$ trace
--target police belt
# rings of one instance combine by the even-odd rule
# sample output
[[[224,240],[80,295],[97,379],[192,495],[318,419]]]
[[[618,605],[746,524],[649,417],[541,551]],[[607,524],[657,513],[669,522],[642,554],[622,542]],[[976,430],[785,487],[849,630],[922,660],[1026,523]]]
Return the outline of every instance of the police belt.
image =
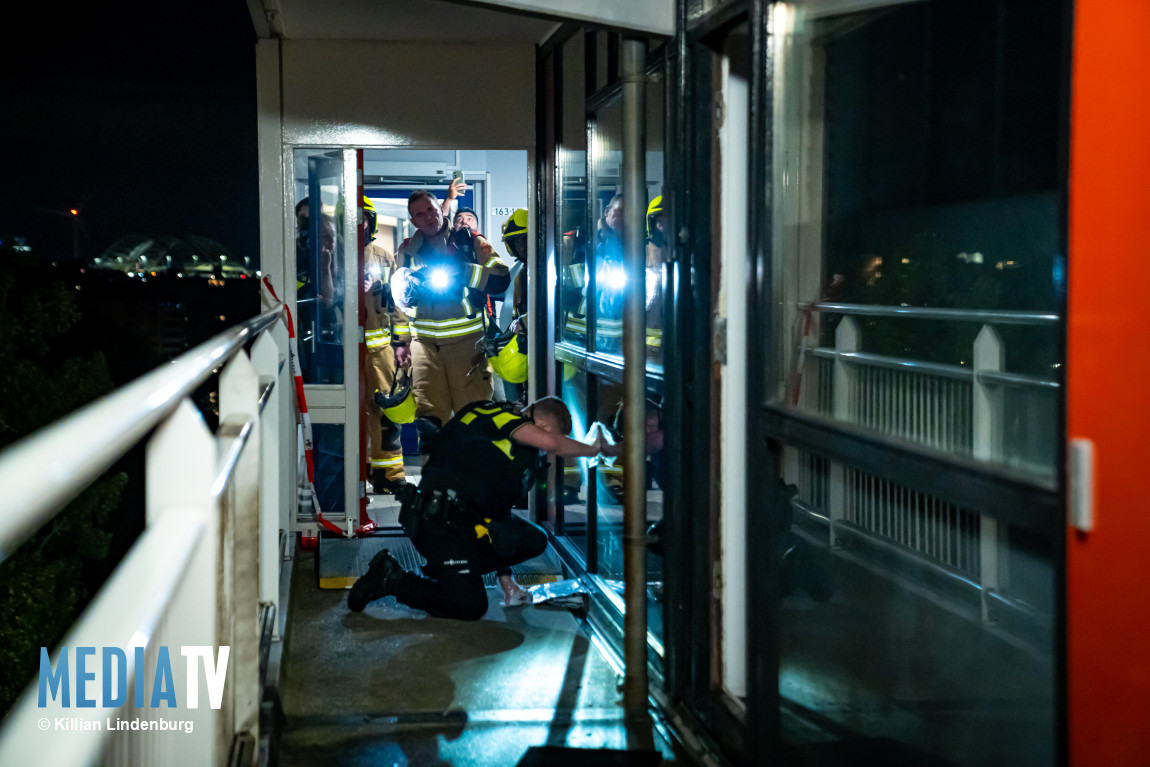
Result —
[[[417,486],[409,484],[397,492],[397,498],[401,504],[399,522],[408,538],[414,538],[420,526],[424,523],[436,523],[469,527],[482,520],[469,501],[452,489],[420,490]]]

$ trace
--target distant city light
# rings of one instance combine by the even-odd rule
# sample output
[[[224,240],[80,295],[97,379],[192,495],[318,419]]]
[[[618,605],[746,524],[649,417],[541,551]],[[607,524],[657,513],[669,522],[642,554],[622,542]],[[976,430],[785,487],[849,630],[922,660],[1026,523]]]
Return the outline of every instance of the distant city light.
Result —
[[[75,208],[71,209],[70,208],[70,212],[73,216],[77,216],[79,214],[78,213],[77,209],[73,209]]]

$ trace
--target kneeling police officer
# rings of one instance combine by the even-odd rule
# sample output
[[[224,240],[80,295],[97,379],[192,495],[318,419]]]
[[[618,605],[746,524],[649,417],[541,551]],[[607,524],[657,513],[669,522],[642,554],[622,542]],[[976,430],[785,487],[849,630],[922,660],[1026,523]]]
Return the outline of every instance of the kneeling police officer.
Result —
[[[348,597],[348,608],[359,613],[369,602],[392,594],[402,603],[440,617],[478,621],[489,607],[482,575],[498,571],[509,580],[510,567],[544,553],[548,539],[543,529],[512,514],[512,506],[534,482],[543,452],[564,457],[586,457],[617,454],[618,447],[602,444],[588,445],[566,437],[572,427],[570,412],[560,398],[545,397],[530,405],[521,415],[511,403],[486,401],[467,404],[434,436],[418,488],[403,488],[397,496],[401,503],[400,523],[426,561],[425,578],[405,571],[385,548],[371,560],[368,571],[353,586]]]

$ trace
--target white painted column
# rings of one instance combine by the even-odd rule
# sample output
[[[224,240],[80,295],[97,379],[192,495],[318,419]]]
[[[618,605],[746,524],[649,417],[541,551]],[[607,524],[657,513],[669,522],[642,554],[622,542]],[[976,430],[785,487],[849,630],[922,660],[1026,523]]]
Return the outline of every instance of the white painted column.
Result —
[[[724,687],[734,696],[746,695],[746,574],[747,554],[746,517],[748,512],[746,452],[747,436],[747,408],[755,405],[747,402],[747,363],[748,221],[751,215],[747,205],[749,118],[749,84],[743,76],[729,71],[728,62],[723,59],[725,114],[720,131],[722,216],[721,225],[721,253],[722,265],[719,311],[725,314],[726,340],[726,358],[721,377],[721,481],[722,603],[721,639]],[[772,482],[774,477],[757,472],[754,482]]]
[[[985,325],[975,340],[973,358],[974,376],[972,390],[973,455],[977,460],[996,461],[1002,458],[1003,422],[1003,393],[1000,386],[984,384],[978,377],[981,371],[998,372],[1004,369],[1004,347],[996,330],[991,325]],[[981,613],[984,622],[993,622],[994,618],[990,609],[989,594],[1005,588],[1006,559],[1008,550],[1007,529],[990,516],[982,515],[980,519],[980,557]]]
[[[259,534],[259,602],[278,606],[279,588],[279,539],[281,528],[281,506],[285,503],[282,494],[285,489],[280,476],[280,436],[279,403],[285,394],[278,377],[281,355],[272,335],[268,332],[261,335],[252,346],[252,364],[257,369],[260,390],[271,383],[272,388],[260,417],[260,476],[259,491],[260,511]]]
[[[846,424],[852,422],[859,392],[857,367],[837,357],[834,362],[832,405],[833,418]],[[840,545],[835,533],[835,523],[846,518],[845,511],[850,500],[846,466],[832,461],[828,468],[828,514],[831,521],[829,532],[831,547]],[[839,352],[858,352],[861,342],[858,326],[853,318],[845,316],[836,328],[835,350]]]
[[[225,555],[225,568],[230,571],[231,673],[234,729],[236,733],[247,733],[258,740],[259,710],[261,691],[259,680],[260,508],[259,496],[261,419],[258,411],[259,377],[246,352],[240,350],[221,372],[219,384],[220,427],[217,435],[221,448],[228,449],[244,424],[250,421],[252,428],[223,494],[226,530],[225,540],[230,546]]]

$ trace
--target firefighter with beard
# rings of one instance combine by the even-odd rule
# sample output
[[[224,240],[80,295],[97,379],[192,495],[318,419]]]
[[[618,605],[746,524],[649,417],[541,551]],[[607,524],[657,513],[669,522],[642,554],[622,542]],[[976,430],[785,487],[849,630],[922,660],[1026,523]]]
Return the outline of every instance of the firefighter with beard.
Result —
[[[508,269],[484,237],[466,228],[453,231],[434,194],[421,188],[410,195],[407,209],[417,232],[402,244],[397,259],[402,265],[391,278],[392,295],[398,307],[409,319],[411,344],[396,348],[397,363],[402,366],[410,359],[413,370],[413,386],[418,416],[439,427],[470,402],[489,400],[493,392],[490,367],[478,342],[484,338],[484,311],[487,295],[502,295],[510,284]]]

